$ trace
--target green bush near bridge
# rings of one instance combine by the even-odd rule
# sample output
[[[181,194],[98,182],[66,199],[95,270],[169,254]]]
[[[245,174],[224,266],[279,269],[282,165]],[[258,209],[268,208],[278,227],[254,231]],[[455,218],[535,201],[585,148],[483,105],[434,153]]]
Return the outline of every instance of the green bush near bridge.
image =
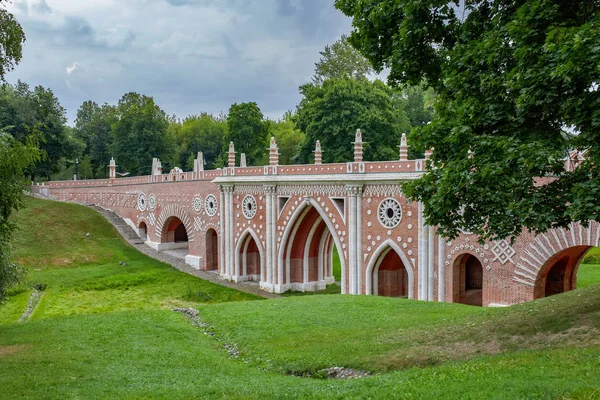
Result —
[[[15,255],[30,268],[29,281],[47,285],[46,292],[30,321],[16,323],[25,308],[30,289],[25,285],[13,291],[13,297],[0,307],[0,398],[251,398],[501,398],[600,398],[600,286],[592,284],[599,266],[581,265],[578,284],[587,288],[504,309],[494,309],[376,297],[321,295],[254,301],[252,296],[203,281],[148,258],[126,244],[103,218],[90,209],[76,205],[27,199],[27,208],[16,217],[20,227]],[[372,377],[349,380],[321,379],[289,376],[307,374],[322,376],[321,368],[334,366],[357,368],[374,372]],[[201,311],[197,324],[169,309],[175,306],[193,306]],[[232,358],[224,346],[240,354]],[[193,297],[200,292],[211,297]]]

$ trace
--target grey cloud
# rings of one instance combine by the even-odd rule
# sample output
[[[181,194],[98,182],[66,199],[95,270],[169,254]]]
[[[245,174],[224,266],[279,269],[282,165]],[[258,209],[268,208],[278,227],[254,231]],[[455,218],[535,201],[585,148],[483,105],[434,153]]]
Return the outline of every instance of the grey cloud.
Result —
[[[40,14],[48,14],[52,13],[52,9],[47,3],[45,0],[39,0],[38,2],[34,3],[33,2],[32,8],[34,11]]]
[[[28,37],[22,63],[7,77],[12,83],[19,79],[34,85],[40,84],[52,88],[67,111],[72,122],[82,101],[93,100],[99,103],[116,103],[125,92],[134,91],[152,96],[165,111],[183,118],[190,114],[227,112],[233,102],[256,101],[265,115],[277,119],[286,110],[293,109],[300,100],[298,86],[309,80],[320,51],[350,29],[350,21],[334,9],[330,2],[319,0],[132,0],[103,8],[85,8],[85,12],[64,11],[58,3],[47,0],[52,13],[37,17],[30,15],[34,3],[25,4],[16,14]],[[78,67],[69,74],[66,69],[75,63]]]

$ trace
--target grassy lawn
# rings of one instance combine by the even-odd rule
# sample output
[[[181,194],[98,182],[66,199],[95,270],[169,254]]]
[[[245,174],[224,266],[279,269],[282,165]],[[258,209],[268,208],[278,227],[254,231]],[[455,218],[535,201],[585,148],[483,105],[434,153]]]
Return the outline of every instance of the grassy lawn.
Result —
[[[112,226],[101,215],[86,207],[78,205],[46,201],[27,197],[26,206],[15,218],[19,228],[15,244],[14,257],[29,269],[28,282],[22,285],[4,306],[0,307],[0,322],[14,322],[24,310],[28,297],[28,293],[18,293],[19,289],[28,290],[32,283],[40,283],[47,287],[41,302],[31,318],[37,319],[76,314],[131,310],[162,309],[230,301],[252,300],[258,297],[210,283],[178,271],[172,267],[143,255],[124,241]]]
[[[142,255],[124,242],[104,218],[86,207],[27,198],[27,208],[16,216],[20,229],[15,256],[30,269],[28,282],[48,285],[45,294],[30,321],[17,323],[31,293],[27,283],[14,290],[11,299],[0,306],[0,399],[21,398],[108,398],[345,399],[362,398],[509,399],[600,398],[600,285],[593,285],[597,268],[593,262],[580,266],[578,284],[589,287],[502,310],[369,296],[314,295],[250,302],[257,297],[202,281]],[[373,372],[373,376],[352,381],[295,377],[307,371],[318,377],[322,368],[334,366],[352,367]],[[210,325],[205,328],[170,310],[173,306],[192,306],[200,310],[200,319]],[[236,345],[240,357],[231,357],[223,345]]]

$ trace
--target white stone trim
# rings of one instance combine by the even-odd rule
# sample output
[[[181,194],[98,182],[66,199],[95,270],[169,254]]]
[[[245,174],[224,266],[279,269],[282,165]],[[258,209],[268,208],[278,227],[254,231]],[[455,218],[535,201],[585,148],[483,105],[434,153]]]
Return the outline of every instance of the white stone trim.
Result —
[[[340,173],[336,174],[294,175],[270,175],[266,176],[262,175],[252,176],[224,176],[216,177],[213,182],[219,184],[234,184],[238,183],[243,184],[262,184],[281,185],[303,183],[314,184],[317,179],[321,183],[349,184],[370,182],[396,184],[407,181],[418,179],[423,175],[423,172],[409,172],[401,173],[393,172],[391,173],[378,173],[354,174],[346,174]]]
[[[235,249],[235,265],[234,263],[235,273],[231,275],[241,278],[246,278],[242,280],[247,280],[247,256],[246,252],[250,241],[246,239],[249,234],[255,242],[257,246],[259,254],[259,264],[261,271],[261,273],[264,268],[264,251],[261,243],[257,234],[256,234],[252,229],[248,228],[241,234]],[[241,248],[243,244],[244,247],[243,260],[240,260]],[[242,268],[243,273],[240,277],[239,270],[240,272],[240,265]],[[242,265],[239,263],[242,262]]]
[[[393,250],[397,253],[401,260],[407,273],[408,279],[407,285],[408,289],[408,299],[414,299],[414,272],[408,259],[404,253],[396,243],[390,239],[387,239],[375,250],[370,260],[366,270],[366,295],[374,295],[372,288],[377,286],[377,278],[374,272],[377,272],[382,260],[389,251]]]
[[[202,257],[191,255],[189,255],[189,254],[185,256],[185,263],[199,270],[200,270],[202,263]]]
[[[328,218],[323,218],[326,214],[319,204],[314,199],[307,197],[301,206],[296,209],[292,215],[289,222],[284,231],[279,249],[278,260],[278,270],[281,277],[283,273],[283,269],[285,266],[283,257],[284,255],[284,251],[288,244],[294,242],[288,240],[289,237],[294,226],[298,225],[296,222],[298,221],[300,213],[304,212],[304,213],[308,212],[308,207],[313,206],[325,222],[329,231],[332,236],[340,258],[342,273],[342,294],[346,293],[344,285],[345,278],[346,264],[340,240],[331,222]],[[273,286],[282,286],[281,284]],[[276,291],[274,293],[282,293]]]

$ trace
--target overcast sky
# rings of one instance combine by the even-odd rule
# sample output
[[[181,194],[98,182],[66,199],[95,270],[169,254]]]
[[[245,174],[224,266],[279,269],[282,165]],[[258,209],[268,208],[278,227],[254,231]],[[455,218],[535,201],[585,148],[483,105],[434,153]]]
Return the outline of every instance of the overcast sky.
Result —
[[[164,110],[181,118],[204,111],[214,113],[227,112],[231,103],[255,101],[267,117],[276,119],[300,101],[298,86],[309,80],[322,49],[350,31],[351,21],[333,7],[333,0],[14,0],[8,7],[22,24],[27,37],[24,47],[23,60],[6,78],[11,84],[20,79],[32,85],[41,85],[51,88],[67,111],[69,120],[73,122],[78,108],[84,100],[115,104],[124,93],[134,91],[153,97]]]

